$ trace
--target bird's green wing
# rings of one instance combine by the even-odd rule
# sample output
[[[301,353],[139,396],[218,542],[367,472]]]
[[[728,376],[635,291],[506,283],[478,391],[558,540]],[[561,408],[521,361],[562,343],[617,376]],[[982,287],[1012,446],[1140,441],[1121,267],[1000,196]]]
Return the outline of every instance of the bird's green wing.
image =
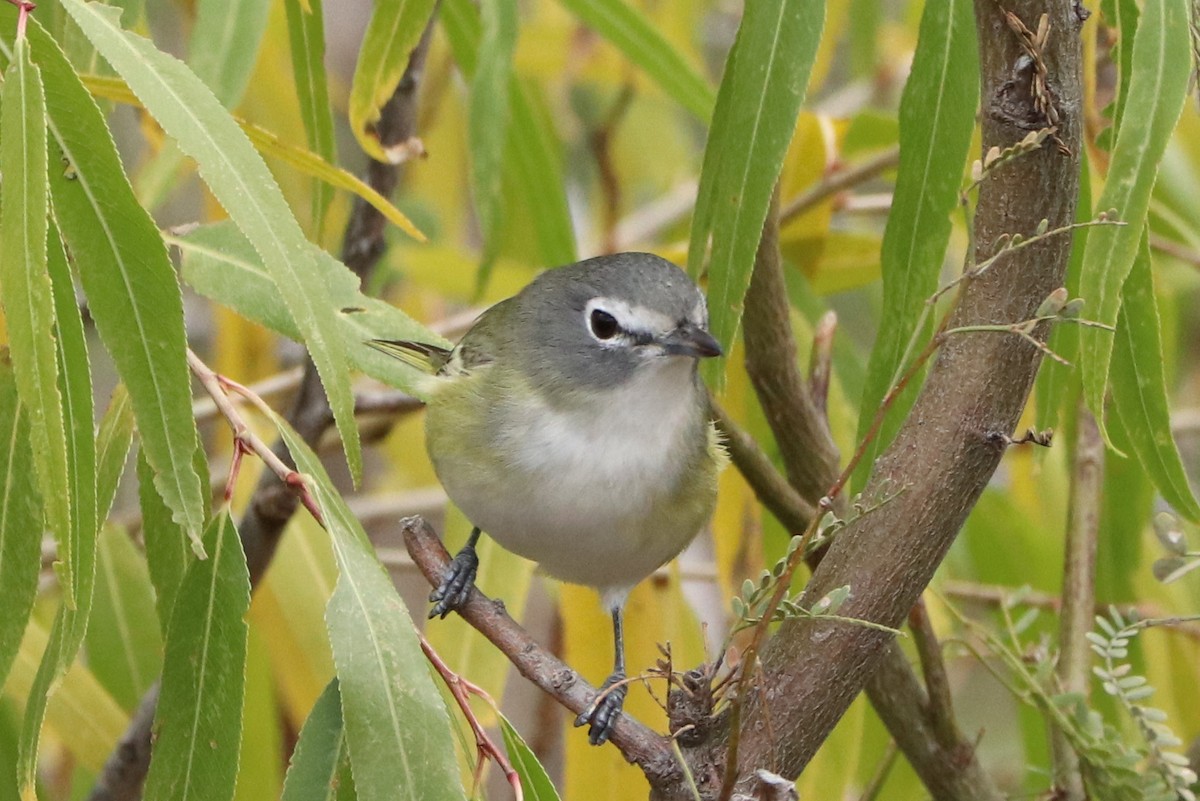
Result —
[[[390,340],[374,339],[367,342],[369,346],[387,355],[397,359],[425,373],[438,374],[450,360],[452,351],[433,344],[403,340]]]
[[[509,299],[487,309],[481,314],[452,351],[432,344],[402,340],[372,340],[367,344],[382,352],[399,359],[428,373],[444,376],[466,374],[479,367],[490,364],[495,360],[496,353],[503,347],[502,343],[507,327],[505,323],[511,304]]]

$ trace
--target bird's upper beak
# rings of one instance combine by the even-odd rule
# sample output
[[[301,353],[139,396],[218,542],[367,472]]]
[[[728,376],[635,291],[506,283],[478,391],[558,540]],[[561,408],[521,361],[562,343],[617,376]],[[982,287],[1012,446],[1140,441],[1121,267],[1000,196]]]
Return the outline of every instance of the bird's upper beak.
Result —
[[[662,341],[664,350],[667,354],[703,358],[714,357],[723,355],[723,351],[719,342],[705,329],[688,321],[668,334]]]

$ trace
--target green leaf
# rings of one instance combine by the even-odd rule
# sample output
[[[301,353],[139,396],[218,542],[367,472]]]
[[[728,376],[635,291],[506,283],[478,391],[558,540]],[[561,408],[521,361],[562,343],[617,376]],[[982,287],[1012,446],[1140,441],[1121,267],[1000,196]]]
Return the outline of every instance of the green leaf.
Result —
[[[226,211],[259,252],[301,333],[322,379],[345,448],[348,465],[355,482],[361,477],[361,447],[353,415],[353,400],[346,363],[335,330],[335,311],[327,305],[326,286],[330,271],[316,257],[261,157],[211,92],[181,62],[155,48],[148,40],[121,30],[114,15],[102,5],[74,0],[64,0],[70,14],[163,128],[197,164],[201,175]]]
[[[1190,45],[1187,0],[1167,0],[1147,4],[1134,39],[1128,98],[1117,135],[1106,182],[1097,205],[1100,210],[1115,209],[1124,226],[1099,226],[1089,234],[1084,256],[1081,283],[1082,296],[1086,298],[1089,318],[1108,325],[1116,324],[1121,301],[1120,292],[1132,268],[1146,218],[1150,194],[1157,175],[1158,166],[1182,110],[1190,73]],[[1085,398],[1111,447],[1104,421],[1104,404],[1114,343],[1112,332],[1089,327],[1081,330],[1081,365]]]
[[[684,58],[639,10],[622,0],[561,0],[563,5],[616,47],[631,61],[637,65],[674,100],[702,121],[707,122],[712,115],[716,95],[708,82],[696,68]]]
[[[506,207],[520,207],[531,222],[537,252],[544,266],[564,265],[576,260],[576,248],[560,155],[560,144],[549,120],[539,112],[536,88],[514,77],[509,81],[510,121],[504,156],[503,184]],[[478,50],[483,30],[478,10],[469,0],[445,0],[441,10],[441,21],[456,62],[468,79],[473,79],[478,65]],[[517,214],[505,214],[506,223]]]
[[[42,80],[38,69],[30,60],[28,41],[19,39],[2,87],[0,119],[0,217],[0,283],[13,369],[20,397],[28,415],[33,459],[44,504],[45,519],[58,544],[57,570],[66,604],[73,605],[77,585],[71,523],[71,477],[67,460],[68,438],[58,383],[55,337],[55,304],[47,263],[47,148]]]
[[[379,562],[363,529],[334,488],[316,456],[285,422],[277,416],[276,425],[325,519],[340,574],[325,614],[341,691],[343,716],[355,785],[360,798],[371,801],[464,799],[446,709],[427,667],[412,621],[389,576]]]
[[[50,134],[57,151],[51,156],[66,167],[51,169],[50,186],[55,216],[78,269],[89,303],[89,311],[123,381],[128,385],[143,447],[156,471],[155,480],[176,517],[198,541],[207,502],[190,459],[198,441],[191,411],[190,381],[186,366],[182,300],[176,278],[153,221],[136,202],[103,117],[53,40],[31,19],[27,33],[46,86],[46,105]],[[16,12],[12,6],[0,3],[0,50],[11,50],[5,40]]]
[[[186,281],[199,292],[233,309],[242,315],[286,336],[296,338],[298,333],[293,322],[284,311],[277,287],[267,274],[258,255],[236,228],[227,222],[200,227],[180,237],[169,236],[168,241],[180,248],[183,255],[183,274]],[[444,339],[426,329],[389,303],[362,295],[357,281],[348,271],[329,268],[333,277],[328,288],[327,302],[342,311],[336,316],[337,330],[350,363],[353,367],[387,383],[419,396],[423,394],[418,371],[366,345],[371,339],[403,339],[449,345]],[[321,258],[333,261],[331,256],[317,250]]]
[[[1113,46],[1117,56],[1111,60],[1117,65],[1117,92],[1113,107],[1113,127],[1108,130],[1113,131],[1119,128],[1128,99],[1133,62],[1133,45],[1141,13],[1135,0],[1106,0],[1100,4],[1105,18],[1105,22],[1116,35],[1116,40]],[[1111,137],[1108,143],[1111,149]]]
[[[1127,432],[1130,446],[1163,497],[1181,515],[1194,522],[1200,522],[1200,507],[1189,484],[1178,449],[1172,435],[1160,337],[1160,320],[1155,298],[1148,236],[1144,230],[1137,254],[1122,292],[1123,300],[1117,322],[1112,363],[1112,404]]]
[[[193,557],[183,530],[172,518],[169,510],[151,481],[152,471],[145,459],[143,453],[139,451],[137,462],[143,538],[150,578],[155,590],[155,600],[160,633],[165,635],[169,626],[176,595]]]
[[[81,447],[71,452],[73,458],[94,459],[92,470],[80,470],[79,474],[95,475],[95,514],[87,521],[76,519],[80,526],[76,543],[77,590],[74,609],[63,603],[57,612],[28,696],[20,739],[17,775],[23,797],[31,793],[36,781],[40,737],[50,696],[61,687],[63,678],[73,663],[86,634],[92,611],[96,571],[96,544],[99,519],[107,515],[132,439],[133,417],[126,393],[119,386],[100,425],[93,449]],[[62,319],[69,320],[71,315],[64,314]],[[79,426],[89,425],[80,419]]]
[[[328,163],[335,164],[337,157],[333,118],[328,91],[328,84],[324,62],[325,42],[323,14],[321,0],[285,0],[292,66],[301,117],[309,149]],[[312,203],[312,230],[316,241],[320,242],[326,214],[333,197],[332,187],[320,180],[314,181]]]
[[[240,102],[253,71],[267,22],[270,3],[263,0],[243,0],[231,3],[226,0],[198,0],[195,5],[195,17],[187,51],[187,62],[196,75],[210,88],[224,107],[232,110]],[[140,198],[150,208],[155,208],[181,183],[178,179],[184,156],[176,143],[168,141],[138,173],[137,186]],[[128,21],[137,17],[124,16]]]
[[[109,405],[101,422],[96,439],[96,499],[98,518],[106,517],[113,502],[128,456],[132,438],[134,419],[130,396],[122,384],[114,389]]]
[[[1078,374],[1075,369],[1079,346],[1079,326],[1075,324],[1058,324],[1053,327],[1047,345],[1055,353],[1071,364],[1065,365],[1049,359],[1044,361],[1035,379],[1036,429],[1042,430],[1059,427],[1059,420],[1069,413],[1064,407],[1066,403],[1078,404]],[[1073,232],[1072,248],[1065,279],[1069,299],[1081,296],[1079,287],[1083,256],[1090,227],[1080,227]],[[1079,196],[1076,209],[1076,222],[1085,222],[1093,216],[1089,157],[1085,149],[1080,158]]]
[[[924,333],[916,330],[926,299],[936,291],[951,230],[950,215],[958,203],[959,188],[975,122],[978,93],[978,56],[971,4],[966,0],[925,4],[916,52],[900,105],[900,160],[893,202],[882,245],[883,310],[860,407],[859,438],[864,437],[884,396],[893,384],[911,339]],[[868,447],[855,475],[856,486],[863,484],[876,458],[889,443],[916,396],[917,381],[897,398],[887,422]]]
[[[252,74],[268,19],[270,4],[267,0],[242,0],[232,4],[225,0],[198,0],[188,48],[188,63],[192,70],[210,89],[223,106],[230,109],[236,107],[241,100]]]
[[[348,115],[352,130],[365,152],[378,161],[389,163],[390,159],[380,145],[374,125],[380,118],[383,105],[391,98],[407,66],[410,54],[416,45],[435,7],[435,0],[377,0],[363,39],[350,90]]]
[[[241,730],[248,627],[244,619],[250,600],[249,577],[238,534],[226,508],[219,511],[203,536],[210,558],[194,560],[180,586],[166,641],[161,690],[155,718],[155,745],[145,785],[146,798],[224,801],[232,797],[236,781]]]
[[[339,772],[347,757],[338,680],[334,678],[319,697],[302,728],[287,772],[281,801],[333,801],[337,798]]]
[[[160,674],[162,666],[162,641],[155,615],[154,598],[145,560],[133,544],[127,531],[118,526],[105,526],[99,535],[94,609],[85,640],[89,664],[94,675],[124,709],[132,713],[142,696]]]
[[[508,719],[504,715],[499,715],[500,726],[509,760],[519,775],[524,797],[530,801],[559,801],[559,796],[545,769]]]
[[[470,176],[475,207],[484,244],[485,266],[491,263],[496,251],[496,235],[501,207],[503,158],[510,117],[509,100],[513,56],[518,34],[518,14],[515,0],[495,0],[480,6],[482,34],[478,52],[478,65],[471,82],[469,108],[468,136],[471,158]]]
[[[76,298],[74,282],[58,230],[52,223],[48,233],[48,270],[54,289],[57,355],[60,393],[63,399],[64,418],[69,435],[67,453],[71,486],[72,530],[73,552],[79,552],[81,540],[94,538],[102,518],[97,503],[97,458],[94,428],[94,404],[88,352],[82,319]]]
[[[29,422],[19,398],[11,367],[0,353],[0,607],[6,611],[0,617],[0,686],[8,675],[30,616],[36,594],[41,557],[42,512],[29,439]]]
[[[825,3],[811,0],[782,0],[776,3],[748,3],[723,75],[706,147],[689,247],[688,266],[694,277],[700,275],[711,235],[711,259],[708,266],[710,327],[713,334],[727,349],[732,346],[740,324],[743,302],[770,199],[796,124],[823,27]],[[709,380],[720,380],[722,364],[707,369]]]

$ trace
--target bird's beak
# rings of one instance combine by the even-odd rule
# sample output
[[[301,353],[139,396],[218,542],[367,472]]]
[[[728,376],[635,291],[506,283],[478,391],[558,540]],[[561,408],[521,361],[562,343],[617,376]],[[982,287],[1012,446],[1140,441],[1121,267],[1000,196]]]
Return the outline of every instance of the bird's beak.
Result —
[[[677,328],[666,336],[662,341],[664,350],[667,354],[700,358],[714,357],[723,355],[723,351],[719,342],[705,329],[692,323],[688,322]]]

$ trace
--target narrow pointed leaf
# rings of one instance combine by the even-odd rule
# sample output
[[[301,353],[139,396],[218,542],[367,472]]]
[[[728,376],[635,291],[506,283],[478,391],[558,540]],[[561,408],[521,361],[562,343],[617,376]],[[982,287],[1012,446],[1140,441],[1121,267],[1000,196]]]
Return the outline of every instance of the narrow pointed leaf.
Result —
[[[116,16],[105,6],[80,0],[63,0],[70,14],[163,128],[197,164],[201,175],[225,210],[259,252],[301,333],[322,379],[345,448],[348,465],[356,481],[361,474],[361,447],[353,415],[353,402],[347,367],[335,330],[334,310],[326,302],[327,266],[315,256],[264,162],[213,94],[184,64],[155,48],[148,40],[120,29]]]
[[[330,164],[336,164],[337,158],[333,118],[328,91],[328,84],[324,62],[325,44],[324,24],[321,0],[285,0],[284,4],[287,18],[291,59],[302,121],[309,149]],[[333,196],[331,186],[316,180],[313,187],[312,212],[312,230],[316,241],[320,242],[326,213]]]
[[[506,717],[500,715],[499,720],[507,754],[510,762],[519,775],[524,796],[530,801],[559,801],[559,796],[545,769],[532,751]]]
[[[95,580],[98,520],[106,515],[115,493],[121,469],[127,456],[132,436],[133,416],[124,390],[119,387],[100,425],[93,450],[85,447],[71,453],[74,458],[94,460],[89,474],[95,477],[93,516],[86,527],[80,529],[76,544],[76,570],[77,588],[74,609],[63,604],[58,609],[43,653],[28,694],[20,737],[17,769],[18,785],[23,796],[28,798],[36,784],[40,737],[51,695],[62,686],[62,680],[75,660],[86,634],[92,610]],[[63,320],[70,320],[70,315],[64,313]],[[72,338],[64,333],[63,340]]]
[[[70,476],[67,455],[67,432],[58,385],[53,291],[47,264],[47,143],[42,82],[39,69],[31,62],[28,41],[17,40],[14,57],[3,82],[0,116],[0,237],[0,298],[3,302],[13,370],[29,424],[32,450],[47,523],[58,544],[57,567],[65,602],[72,605],[77,587],[73,575],[75,559],[72,547]]]
[[[1116,324],[1121,302],[1120,292],[1133,266],[1159,164],[1183,107],[1190,74],[1190,50],[1188,0],[1166,0],[1147,4],[1133,41],[1128,93],[1105,184],[1097,205],[1098,210],[1115,209],[1124,226],[1101,226],[1089,232],[1082,269],[1081,290],[1091,319],[1110,325]],[[1113,333],[1093,327],[1080,330],[1081,364],[1085,400],[1104,432],[1105,399],[1114,344]]]
[[[478,53],[479,63],[471,82],[468,133],[471,158],[470,171],[474,204],[484,242],[485,261],[495,256],[497,217],[501,212],[503,154],[510,120],[509,93],[512,63],[518,32],[518,14],[515,0],[495,0],[481,5],[482,36]]]
[[[154,598],[145,561],[124,528],[108,525],[100,532],[97,559],[97,577],[92,615],[85,641],[89,664],[95,676],[126,711],[133,712],[146,691],[162,671],[162,640],[155,615]]]
[[[232,109],[241,101],[254,69],[263,36],[266,30],[270,7],[270,0],[240,0],[232,3],[227,0],[197,0],[195,21],[188,46],[188,63],[192,70],[212,91],[224,107]]]
[[[1194,522],[1200,522],[1200,507],[1189,484],[1180,455],[1172,434],[1160,336],[1160,320],[1155,297],[1148,237],[1143,231],[1137,255],[1122,292],[1122,302],[1115,333],[1112,366],[1112,398],[1114,406],[1128,435],[1129,445],[1163,497],[1181,515]]]
[[[186,368],[182,300],[175,275],[153,221],[135,200],[102,114],[53,40],[31,19],[27,33],[46,86],[46,106],[55,168],[50,171],[50,187],[56,221],[77,265],[88,298],[90,313],[123,381],[128,386],[142,442],[161,491],[176,518],[197,539],[204,522],[205,497],[190,458],[198,441],[191,412],[190,379]],[[4,38],[13,20],[12,6],[0,4],[0,49],[11,53],[11,46]]]
[[[774,3],[747,3],[738,33],[727,61],[706,146],[688,254],[688,268],[694,276],[701,272],[711,237],[711,257],[708,261],[710,329],[728,350],[732,346],[740,324],[744,298],[772,192],[778,178],[804,96],[824,23],[825,3],[811,0],[784,0]],[[708,379],[720,381],[722,366],[709,368]]]
[[[275,158],[293,167],[302,173],[318,179],[322,188],[341,188],[356,195],[375,208],[392,223],[418,242],[426,242],[426,237],[413,222],[390,201],[357,176],[335,164],[333,155],[326,157],[323,153],[307,150],[286,142],[275,134],[234,114],[234,120],[261,154]],[[92,95],[139,108],[145,107],[120,77],[85,75],[80,77]]]
[[[227,801],[234,795],[241,733],[248,628],[244,619],[250,600],[249,577],[237,532],[226,510],[219,512],[205,533],[205,546],[210,558],[194,560],[179,590],[167,637],[161,692],[155,718],[155,746],[145,786],[146,797],[190,801]]]
[[[285,779],[282,801],[334,801],[338,793],[338,775],[347,756],[338,683],[336,677],[328,685],[313,707],[301,730]]]
[[[155,590],[155,601],[160,633],[165,636],[169,626],[176,595],[193,557],[183,530],[172,518],[168,509],[151,480],[152,470],[139,450],[136,469],[139,481],[139,495],[143,526],[143,538],[149,574]]]
[[[241,101],[254,68],[267,22],[270,3],[263,0],[198,0],[187,52],[187,62],[196,75],[209,87],[224,107],[232,110]],[[184,162],[183,153],[174,142],[166,141],[150,162],[137,172],[137,186],[139,196],[148,208],[157,208],[180,183],[178,177]],[[136,19],[125,15],[128,24]]]
[[[134,416],[130,395],[123,385],[118,385],[114,390],[96,436],[96,500],[98,516],[102,518],[106,517],[115,497],[118,486],[126,464],[132,439]]]
[[[382,106],[391,98],[406,68],[410,54],[417,43],[435,7],[435,0],[377,0],[364,36],[350,91],[348,115],[352,130],[365,152],[376,160],[387,163],[389,158],[382,148],[374,126],[381,116]]]
[[[29,422],[19,399],[11,366],[0,355],[0,607],[6,611],[0,618],[0,687],[4,683],[19,647],[36,595],[41,558],[42,511],[29,440]]]
[[[378,561],[364,531],[335,490],[316,456],[284,421],[277,419],[279,431],[323,514],[340,573],[335,590],[325,613],[341,692],[343,717],[356,790],[364,801],[463,799],[446,708],[429,672],[412,621],[389,576]]]
[[[513,76],[508,92],[511,106],[509,127],[504,154],[504,196],[506,204],[523,206],[533,226],[537,254],[545,267],[572,263],[576,257],[576,244],[566,194],[559,142],[549,120],[539,112],[536,89]],[[478,67],[478,48],[483,34],[479,11],[469,0],[444,0],[440,20],[449,42],[456,62],[468,79],[473,79]]]
[[[69,469],[72,516],[71,538],[73,552],[78,553],[84,540],[95,538],[102,517],[97,502],[97,459],[94,423],[94,406],[89,357],[82,318],[77,301],[70,266],[57,228],[51,224],[48,235],[48,270],[54,287],[55,319],[56,323],[55,336],[59,374],[59,386],[68,436],[67,453]]]
[[[270,279],[258,255],[237,229],[227,222],[197,228],[183,236],[167,238],[183,252],[183,275],[188,284],[202,294],[230,307],[242,315],[284,335],[295,338],[299,334],[284,309],[277,287]],[[351,273],[330,269],[334,278],[328,288],[328,302],[340,311],[337,316],[337,329],[348,359],[353,367],[381,380],[415,394],[420,394],[420,373],[366,345],[372,339],[407,339],[445,345],[446,341],[417,323],[391,304],[363,295]],[[319,256],[332,261],[332,257],[320,251]]]
[[[561,0],[563,5],[616,47],[631,61],[638,66],[670,97],[703,122],[707,122],[712,115],[716,95],[704,76],[681,54],[671,44],[637,8],[622,0]]]
[[[881,249],[883,310],[860,407],[859,438],[863,437],[872,424],[876,409],[891,386],[912,337],[925,335],[915,330],[926,299],[936,291],[951,230],[950,216],[958,202],[959,188],[975,122],[978,88],[978,56],[972,9],[969,0],[950,0],[925,5],[913,66],[900,103],[900,160],[893,202]],[[861,485],[878,455],[888,445],[916,394],[916,383],[899,397],[878,436],[869,444],[854,482]]]

